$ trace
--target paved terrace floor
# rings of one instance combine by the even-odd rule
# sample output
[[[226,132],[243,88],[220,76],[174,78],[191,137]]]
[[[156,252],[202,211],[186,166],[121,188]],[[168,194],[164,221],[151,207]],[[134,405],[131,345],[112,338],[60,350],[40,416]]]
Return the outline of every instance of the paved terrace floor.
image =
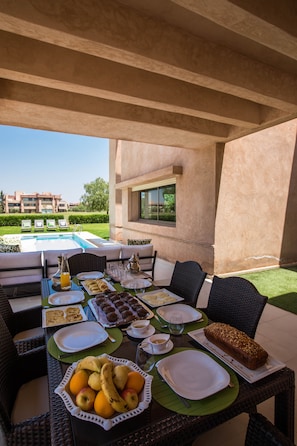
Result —
[[[297,315],[284,311],[267,303],[259,323],[255,339],[261,345],[273,356],[283,362],[297,374]],[[192,446],[199,446],[202,444],[209,446],[244,446],[245,437],[248,420],[248,414],[243,414],[220,426],[198,437]],[[173,268],[173,265],[167,263],[159,259],[156,266],[156,283],[161,286],[169,283]],[[259,406],[257,410],[273,422],[274,404],[274,400],[272,398]],[[201,290],[198,300],[197,306],[203,308],[207,306],[208,297],[211,284],[211,281],[207,279]],[[23,305],[22,299],[12,299],[12,304],[14,311],[20,310]],[[32,298],[26,298],[26,305],[32,306],[41,300],[39,296]],[[295,420],[295,442],[297,438],[297,423]],[[295,414],[297,408],[295,403]]]

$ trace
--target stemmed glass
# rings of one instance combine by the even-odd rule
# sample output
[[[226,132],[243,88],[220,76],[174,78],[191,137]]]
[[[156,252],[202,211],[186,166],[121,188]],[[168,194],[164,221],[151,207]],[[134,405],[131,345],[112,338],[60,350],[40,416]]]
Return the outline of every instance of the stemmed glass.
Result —
[[[137,345],[136,358],[136,364],[144,371],[148,373],[151,371],[154,366],[155,362],[155,358],[153,352],[151,344],[144,340],[145,341],[143,341]]]

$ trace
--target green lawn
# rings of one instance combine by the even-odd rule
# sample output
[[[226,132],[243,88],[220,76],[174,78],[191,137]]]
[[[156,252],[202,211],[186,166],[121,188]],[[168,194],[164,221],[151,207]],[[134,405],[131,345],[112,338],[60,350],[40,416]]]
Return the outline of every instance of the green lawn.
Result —
[[[269,303],[276,306],[291,312],[297,314],[297,266],[285,268],[283,267],[262,271],[249,273],[241,275],[255,285],[258,291],[269,298]]]
[[[109,223],[94,223],[90,224],[84,224],[82,225],[82,229],[83,231],[87,231],[97,236],[107,239],[109,238]],[[0,226],[0,236],[12,234],[21,234],[21,227],[15,226]],[[31,232],[34,233],[34,227]],[[72,228],[72,226],[71,225],[70,228],[70,232]],[[51,234],[54,231],[50,231]],[[47,232],[45,228],[45,233]]]

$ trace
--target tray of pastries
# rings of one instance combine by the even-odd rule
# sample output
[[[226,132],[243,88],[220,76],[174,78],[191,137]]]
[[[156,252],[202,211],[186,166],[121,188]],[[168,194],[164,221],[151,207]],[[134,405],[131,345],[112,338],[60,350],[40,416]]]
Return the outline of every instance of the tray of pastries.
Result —
[[[77,304],[78,305],[62,306],[58,308],[51,308],[42,310],[42,327],[44,328],[54,326],[71,324],[87,320],[87,317],[81,305]]]
[[[153,312],[143,303],[136,297],[132,296],[129,292],[115,292],[108,290],[107,291],[100,293],[88,301],[88,303],[96,319],[105,327],[116,327],[129,324],[134,320],[141,319],[151,319],[153,316]]]

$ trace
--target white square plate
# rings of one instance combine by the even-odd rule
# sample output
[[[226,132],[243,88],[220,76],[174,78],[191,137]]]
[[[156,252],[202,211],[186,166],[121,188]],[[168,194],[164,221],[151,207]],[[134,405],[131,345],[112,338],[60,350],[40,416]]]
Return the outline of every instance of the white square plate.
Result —
[[[108,336],[107,332],[96,322],[92,321],[87,321],[79,324],[61,328],[61,329],[54,333],[53,337],[59,349],[64,352],[71,353],[83,350],[94,346],[100,344],[106,340]]]
[[[86,281],[82,281],[81,284],[85,289],[89,295],[96,295],[100,293],[105,291],[92,291],[87,284]],[[101,281],[105,283],[110,291],[116,291],[116,290],[109,282],[104,279],[100,279]]]
[[[185,299],[175,294],[164,288],[163,288],[161,289],[160,289],[145,293],[141,293],[137,294],[137,297],[151,307],[154,308],[175,303],[183,300]]]
[[[285,364],[275,359],[269,355],[265,365],[255,370],[251,370],[244,366],[226,353],[218,347],[211,343],[206,337],[204,333],[204,328],[188,332],[188,335],[220,359],[241,376],[250,383],[253,383],[285,367]]]
[[[169,322],[173,313],[178,313],[182,314],[183,319],[183,323],[188,323],[192,322],[197,321],[202,318],[202,314],[197,310],[189,305],[183,304],[175,304],[167,306],[161,307],[160,307],[156,310],[157,314],[164,320],[167,322]]]
[[[79,323],[84,321],[88,319],[81,305],[77,304],[78,305],[72,305],[55,308],[43,309],[42,312],[42,328],[50,327],[54,326],[65,325],[76,323]],[[60,320],[55,323],[49,324],[47,322],[47,318],[46,316],[48,312],[52,312],[55,311],[62,311],[64,320]],[[81,315],[81,319],[77,320],[67,320],[66,318],[67,314],[67,310],[71,309],[69,308],[78,308],[79,310],[79,314]]]
[[[175,393],[185,398],[192,400],[200,400],[214,394],[228,386],[230,379],[229,373],[207,354],[201,351],[192,350],[185,350],[167,357],[161,360],[157,364],[157,369],[160,374]]]

